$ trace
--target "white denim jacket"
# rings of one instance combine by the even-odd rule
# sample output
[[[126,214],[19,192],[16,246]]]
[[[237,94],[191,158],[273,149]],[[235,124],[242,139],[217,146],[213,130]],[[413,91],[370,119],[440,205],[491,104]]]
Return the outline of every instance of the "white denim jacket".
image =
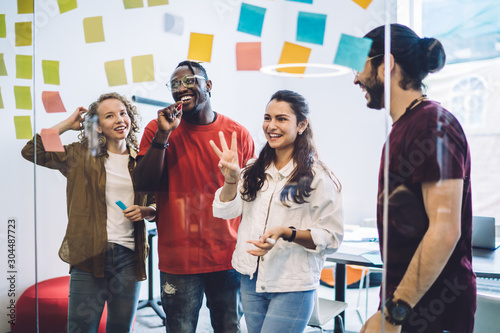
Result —
[[[316,163],[313,167],[314,177],[311,185],[313,189],[305,204],[298,204],[292,201],[287,201],[288,208],[280,202],[280,194],[295,166],[292,159],[285,167],[278,171],[273,163],[266,171],[267,178],[262,188],[253,202],[245,202],[239,194],[231,202],[220,202],[220,195],[222,188],[217,190],[213,204],[213,212],[215,217],[228,219],[243,215],[238,232],[236,248],[233,254],[232,264],[235,269],[242,274],[248,275],[252,278],[258,267],[258,273],[256,285],[258,292],[287,292],[311,290],[317,288],[326,255],[334,253],[339,247],[343,238],[343,224],[342,195],[330,176],[329,172]],[[295,243],[287,242],[280,238],[272,249],[264,256],[259,258],[248,253],[248,249],[256,248],[246,240],[256,240],[264,233],[266,229],[273,226],[294,226],[297,230],[309,229],[316,248],[311,250]]]

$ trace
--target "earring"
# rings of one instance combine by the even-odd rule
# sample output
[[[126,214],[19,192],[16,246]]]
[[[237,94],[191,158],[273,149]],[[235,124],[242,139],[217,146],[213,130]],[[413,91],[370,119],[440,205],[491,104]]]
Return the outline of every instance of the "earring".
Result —
[[[299,134],[297,135],[302,135],[303,132],[301,131],[297,133]]]
[[[100,134],[98,137],[98,143],[99,147],[103,148],[106,144],[106,137],[104,135]]]

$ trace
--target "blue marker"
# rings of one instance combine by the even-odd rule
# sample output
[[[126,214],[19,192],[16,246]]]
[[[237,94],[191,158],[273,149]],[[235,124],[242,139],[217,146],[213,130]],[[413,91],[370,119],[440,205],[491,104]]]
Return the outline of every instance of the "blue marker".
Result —
[[[121,200],[117,200],[119,201],[116,201],[116,204],[123,210],[127,209],[127,207]]]

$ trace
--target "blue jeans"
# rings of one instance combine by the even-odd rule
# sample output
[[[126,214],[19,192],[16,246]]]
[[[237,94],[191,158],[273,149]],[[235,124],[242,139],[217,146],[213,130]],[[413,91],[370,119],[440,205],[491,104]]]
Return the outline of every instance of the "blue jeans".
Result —
[[[97,278],[91,273],[72,267],[70,280],[69,293],[68,326],[68,333],[78,333],[97,332],[105,302],[107,302],[107,313],[106,332],[120,333],[125,332],[131,332],[139,297],[140,285],[136,278],[136,261],[134,251],[120,245],[108,242],[106,252],[105,277]]]
[[[248,275],[241,276],[241,289],[243,309],[247,326],[248,333],[272,333],[277,332],[298,333],[302,333],[305,329],[312,313],[316,296],[316,290],[293,292],[267,293],[256,293],[256,287],[257,273],[251,281]]]
[[[209,273],[186,275],[178,275],[160,272],[161,288],[161,297],[162,305],[166,315],[166,332],[177,333],[195,333],[204,293],[207,299],[207,306],[210,311],[211,323],[215,333],[235,333],[240,332],[240,328],[239,323],[242,315],[240,291],[240,274],[233,269],[229,270]]]

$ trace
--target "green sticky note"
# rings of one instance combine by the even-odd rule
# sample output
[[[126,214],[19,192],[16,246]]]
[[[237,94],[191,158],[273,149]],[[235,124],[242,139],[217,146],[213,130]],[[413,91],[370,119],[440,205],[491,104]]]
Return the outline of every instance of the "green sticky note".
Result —
[[[43,72],[44,82],[46,84],[60,85],[59,68],[59,61],[43,60],[42,61],[42,68]]]
[[[127,9],[140,8],[144,6],[143,4],[143,0],[123,0],[124,5],[125,9]]]
[[[4,60],[4,54],[2,53],[0,53],[0,76],[7,76],[7,72]]]
[[[1,91],[1,86],[0,88],[0,109],[4,109],[4,107]]]
[[[15,46],[31,46],[32,44],[32,22],[16,22],[15,25]]]
[[[57,0],[59,8],[60,14],[70,11],[77,8],[77,0]]]
[[[31,117],[29,116],[14,116],[14,122],[16,134],[16,139],[30,139],[34,136],[32,134]]]
[[[125,73],[124,59],[118,60],[105,62],[105,70],[109,86],[123,85],[127,84],[126,71]]]
[[[154,6],[163,5],[167,5],[169,3],[168,0],[148,0],[148,5],[149,7]]]
[[[102,16],[98,16],[94,17],[88,17],[83,20],[85,39],[86,43],[102,42],[105,40],[104,35],[102,20]]]
[[[145,55],[139,56],[132,57],[133,82],[143,82],[154,81],[154,68],[153,55]]]
[[[17,0],[18,10],[18,14],[30,14],[34,13],[34,0]]]
[[[0,38],[6,38],[6,29],[5,14],[0,14]]]
[[[254,35],[260,37],[261,35],[264,19],[266,11],[266,8],[256,6],[244,3],[241,4],[240,16],[238,25],[237,30],[238,31]]]
[[[29,86],[14,86],[14,92],[16,105],[16,109],[32,110],[32,105],[31,90]]]
[[[304,42],[313,43],[323,45],[326,23],[327,15],[304,12],[299,12],[297,24],[297,41]]]
[[[30,81],[33,77],[32,70],[32,56],[30,55],[16,55],[16,78],[25,79],[30,79]]]

